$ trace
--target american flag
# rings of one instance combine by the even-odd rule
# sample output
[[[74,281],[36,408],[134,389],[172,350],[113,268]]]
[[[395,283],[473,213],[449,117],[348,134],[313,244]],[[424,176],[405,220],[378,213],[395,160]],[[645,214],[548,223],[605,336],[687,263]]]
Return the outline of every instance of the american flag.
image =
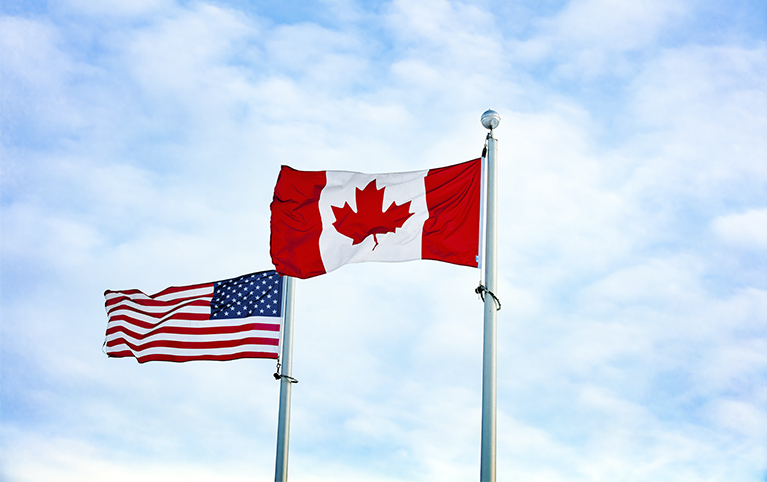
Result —
[[[184,362],[194,360],[230,360],[242,358],[278,358],[278,354],[282,316],[282,277],[272,270],[245,275],[222,281],[179,287],[171,287],[153,295],[147,295],[138,290],[105,291],[105,307],[109,318],[106,331],[105,350],[108,357],[135,357],[140,364],[149,361]]]

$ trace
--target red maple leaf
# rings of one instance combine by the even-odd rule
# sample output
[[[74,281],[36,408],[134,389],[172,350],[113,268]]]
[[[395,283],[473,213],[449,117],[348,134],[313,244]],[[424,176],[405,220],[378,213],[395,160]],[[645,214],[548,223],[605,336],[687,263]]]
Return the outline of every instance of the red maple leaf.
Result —
[[[394,201],[384,213],[383,208],[383,200],[385,188],[377,189],[373,179],[363,190],[356,188],[355,194],[358,212],[354,211],[347,202],[343,207],[331,206],[336,220],[333,225],[339,233],[352,239],[354,246],[361,243],[372,234],[375,242],[374,249],[378,246],[376,235],[392,232],[401,227],[414,213],[409,213],[410,201],[398,206]]]

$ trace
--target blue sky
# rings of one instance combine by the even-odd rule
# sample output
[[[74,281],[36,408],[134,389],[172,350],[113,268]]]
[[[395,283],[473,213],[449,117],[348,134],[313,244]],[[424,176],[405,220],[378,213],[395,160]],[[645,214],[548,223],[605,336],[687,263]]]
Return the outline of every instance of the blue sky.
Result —
[[[102,291],[134,287],[152,293],[167,287],[222,279],[271,268],[268,252],[269,205],[280,164],[302,169],[392,172],[444,166],[479,157],[485,134],[478,117],[489,107],[499,111],[500,209],[498,368],[498,481],[767,481],[767,7],[763,1],[648,0],[501,1],[283,2],[136,0],[65,0],[58,2],[5,2],[0,6],[1,144],[0,478],[11,481],[160,480],[272,481],[279,391],[271,360],[170,364],[108,359],[101,351],[106,323]],[[480,275],[474,269],[426,261],[392,264],[360,264],[297,283],[293,407],[289,477],[295,481],[459,481],[479,477],[482,306],[473,291]]]

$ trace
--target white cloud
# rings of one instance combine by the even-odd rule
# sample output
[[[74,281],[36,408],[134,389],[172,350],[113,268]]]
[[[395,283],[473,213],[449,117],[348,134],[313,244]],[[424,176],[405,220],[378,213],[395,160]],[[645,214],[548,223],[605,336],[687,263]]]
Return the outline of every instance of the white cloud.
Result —
[[[74,62],[61,49],[62,39],[57,27],[49,22],[0,15],[0,35],[2,46],[0,50],[0,80],[2,86],[0,97],[3,107],[2,114],[5,126],[5,148],[13,146],[21,132],[34,135],[36,131],[76,128],[82,126],[83,122],[66,91],[64,85],[75,73],[78,68],[87,68]],[[42,137],[41,141],[45,142],[44,135],[38,134]]]
[[[714,232],[721,240],[730,245],[741,247],[761,250],[767,248],[767,208],[754,209],[741,213],[720,216],[714,219],[711,225]]]
[[[767,50],[763,45],[752,49],[691,46],[663,52],[657,59],[649,63],[645,71],[635,79],[630,113],[640,141],[654,158],[641,169],[635,179],[655,184],[660,189],[683,190],[688,194],[707,195],[734,182],[747,185],[767,178],[767,169],[762,154],[767,148],[764,133],[767,129],[767,97],[764,78],[767,71]],[[645,178],[645,172],[654,174],[652,179]],[[752,186],[744,195],[755,194]]]
[[[472,34],[484,31],[487,35],[493,28],[492,15],[478,7],[469,3],[457,2],[452,2],[445,0],[429,0],[421,2],[410,2],[395,0],[390,6],[389,12],[391,25],[403,39],[421,39],[434,44],[445,44],[452,47],[456,46],[457,41],[472,38]]]
[[[234,11],[204,4],[199,4],[190,10],[182,9],[176,10],[172,16],[159,17],[146,28],[130,32],[130,37],[121,40],[125,43],[125,63],[144,92],[156,96],[163,96],[166,103],[169,96],[178,102],[196,95],[196,103],[211,106],[222,93],[236,92],[243,87],[247,88],[240,71],[227,65],[235,54],[235,47],[248,49],[248,55],[257,55],[258,51],[253,51],[248,42],[258,35],[258,29],[243,16]]]
[[[17,78],[23,83],[44,85],[58,82],[59,77],[64,72],[71,69],[67,61],[63,58],[56,45],[60,40],[57,29],[49,23],[16,17],[2,16],[0,20],[2,27],[2,37],[3,47],[2,51],[4,78],[9,79]]]
[[[716,423],[725,428],[739,433],[743,433],[755,437],[759,437],[764,434],[767,429],[767,414],[762,410],[750,404],[735,400],[721,400],[712,404],[707,410]]]
[[[699,262],[694,259],[677,259],[665,260],[656,258],[646,264],[613,270],[610,274],[582,291],[587,297],[586,304],[613,302],[613,303],[642,305],[666,303],[670,306],[690,306],[692,300],[697,299],[701,293],[698,280],[700,276]]]
[[[443,76],[458,75],[468,76],[480,69],[485,75],[491,75],[503,68],[503,58],[501,54],[502,34],[498,30],[490,13],[470,3],[452,2],[445,0],[430,0],[423,2],[411,2],[395,0],[388,6],[386,22],[393,39],[395,51],[402,59],[411,59],[425,62],[439,67]],[[440,87],[440,83],[434,83],[432,87]]]
[[[149,482],[156,482],[172,480],[201,481],[218,480],[226,482],[241,482],[255,480],[269,480],[270,473],[258,471],[259,462],[265,464],[267,460],[250,460],[251,468],[244,462],[230,462],[226,464],[194,463],[187,461],[164,461],[160,463],[139,461],[134,457],[127,457],[123,454],[105,454],[102,447],[97,444],[88,444],[79,439],[53,438],[45,438],[35,435],[14,435],[14,445],[6,447],[9,451],[5,459],[14,459],[15,463],[5,468],[4,475],[12,480],[54,480],[65,482],[100,480],[106,477],[117,482],[127,482],[138,479]],[[4,432],[6,436],[11,435],[8,430]]]
[[[265,44],[270,64],[279,71],[306,81],[309,85],[316,86],[327,85],[340,90],[347,86],[363,85],[369,80],[368,63],[364,54],[367,47],[363,38],[352,33],[327,29],[315,24],[279,25],[271,31]]]
[[[133,17],[141,15],[156,14],[168,9],[173,5],[172,0],[101,0],[97,1],[89,0],[65,0],[62,5],[75,12],[96,17]]]
[[[624,51],[655,43],[660,35],[674,20],[678,20],[688,9],[684,2],[655,0],[638,3],[615,0],[576,0],[571,2],[554,17],[540,22],[542,29],[549,36],[555,39],[558,46],[570,50],[586,50],[597,49],[601,51]]]
[[[536,35],[524,40],[512,40],[509,44],[514,56],[523,61],[532,62],[553,61],[555,66],[553,71],[556,78],[571,81],[575,79],[596,79],[606,74],[626,78],[636,73],[637,67],[628,55],[654,47],[667,31],[684,19],[690,6],[682,1],[664,1],[656,0],[638,3],[615,0],[576,0],[569,3],[554,15],[536,20]]]

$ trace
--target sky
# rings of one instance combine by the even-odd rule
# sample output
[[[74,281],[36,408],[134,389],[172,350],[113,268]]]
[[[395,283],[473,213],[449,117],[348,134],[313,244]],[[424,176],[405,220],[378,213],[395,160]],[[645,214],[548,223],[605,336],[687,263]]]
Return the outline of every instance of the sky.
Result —
[[[767,4],[761,0],[361,1],[5,0],[0,7],[0,477],[5,481],[273,481],[279,389],[273,360],[139,364],[131,359],[110,359],[101,351],[106,325],[103,290],[137,288],[147,293],[272,269],[269,253],[269,205],[280,166],[379,173],[429,169],[479,158],[486,133],[479,116],[490,107],[498,112],[499,258],[497,480],[534,482],[617,481],[767,481]],[[459,481],[479,479],[483,307],[475,292],[479,270],[427,260],[403,263],[361,263],[296,283],[292,407],[289,470],[290,481]]]

